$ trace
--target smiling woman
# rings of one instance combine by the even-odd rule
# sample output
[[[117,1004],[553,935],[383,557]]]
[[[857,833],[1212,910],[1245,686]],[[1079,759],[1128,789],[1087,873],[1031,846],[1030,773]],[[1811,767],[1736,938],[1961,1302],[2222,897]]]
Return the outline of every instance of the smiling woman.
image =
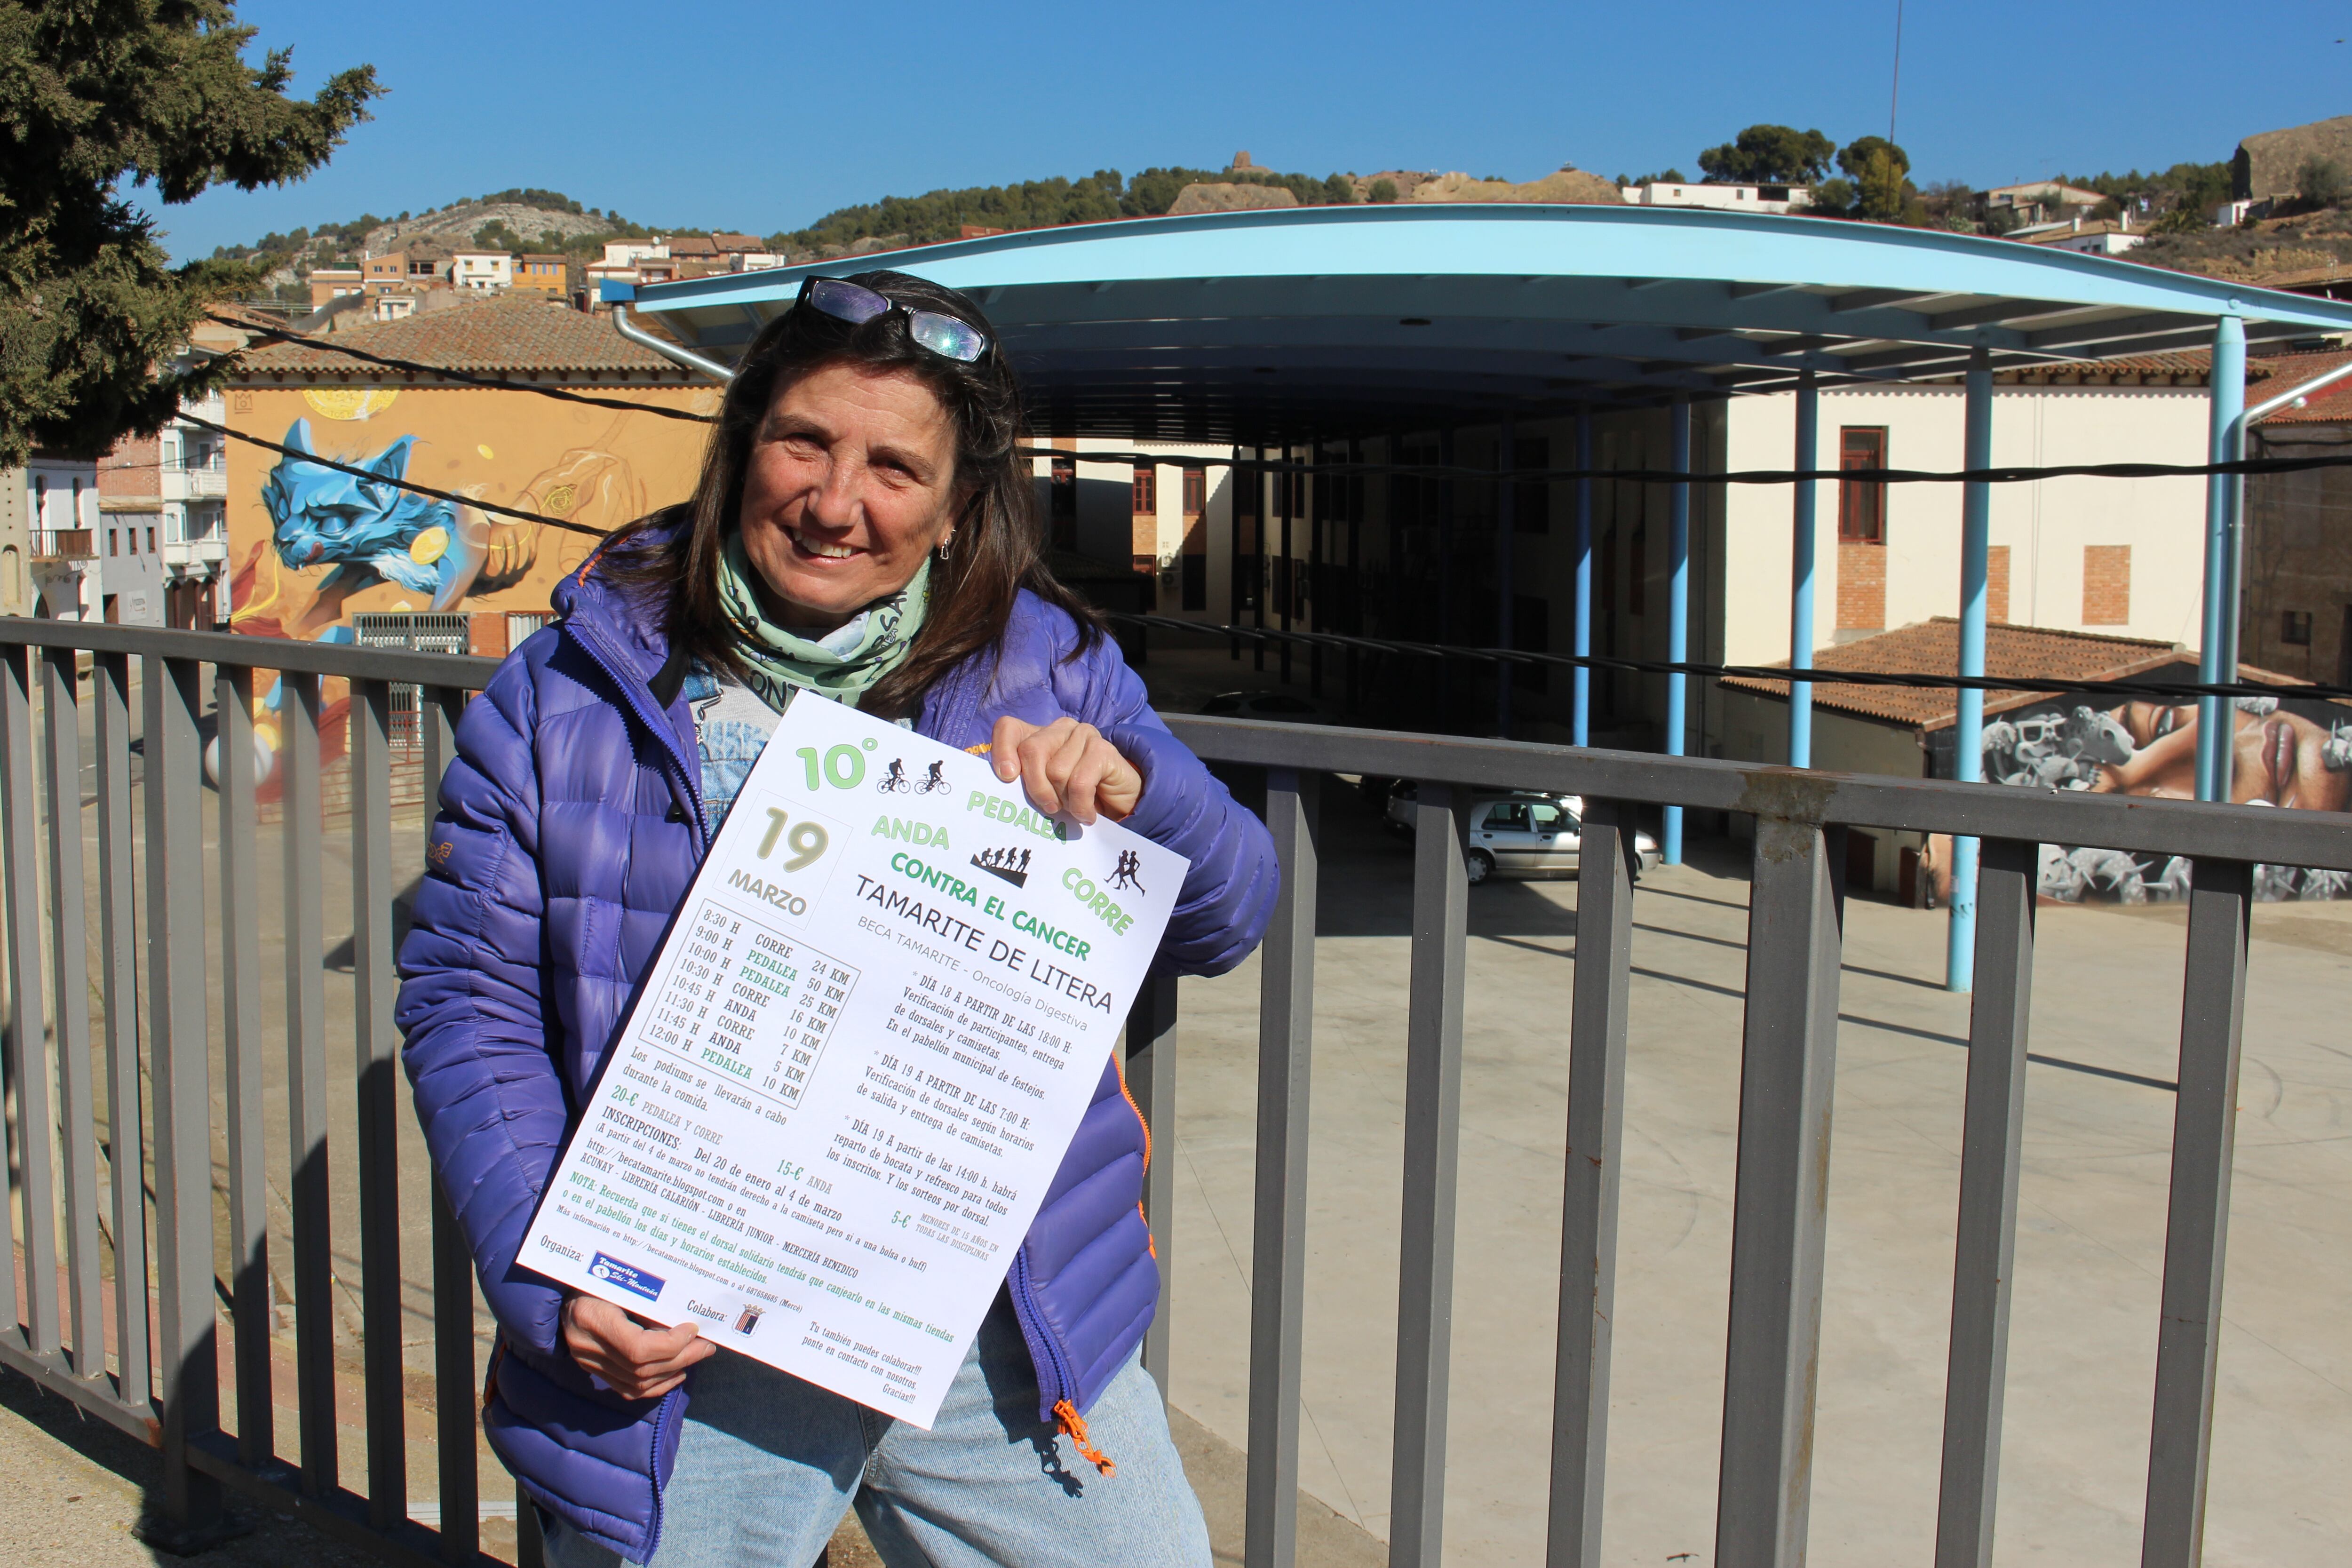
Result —
[[[907,1426],[748,1359],[718,1354],[692,1320],[664,1329],[593,1298],[567,1298],[516,1259],[522,1226],[716,829],[792,700],[814,690],[990,759],[1018,796],[999,803],[1049,834],[1106,816],[1178,853],[1190,866],[1158,962],[1174,973],[1222,973],[1255,947],[1277,886],[1271,839],[1160,721],[1094,616],[1045,570],[1014,382],[979,310],[962,295],[892,273],[814,281],[753,344],[726,395],[692,498],[619,532],[553,595],[562,619],[516,649],[462,721],[402,967],[405,1060],[436,1168],[458,1211],[501,1333],[485,1418],[491,1443],[551,1520],[548,1559],[561,1568],[657,1560],[667,1565],[809,1563],[852,1505],[891,1564],[1080,1562],[1207,1568],[1207,1536],[1138,1351],[1159,1293],[1139,1196],[1150,1141],[1111,1060],[974,1348],[929,1433]]]

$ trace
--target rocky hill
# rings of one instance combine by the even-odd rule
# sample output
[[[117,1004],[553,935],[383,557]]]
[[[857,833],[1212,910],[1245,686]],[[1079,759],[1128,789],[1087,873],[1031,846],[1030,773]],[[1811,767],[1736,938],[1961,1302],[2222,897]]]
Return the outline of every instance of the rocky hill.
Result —
[[[394,249],[404,238],[431,237],[448,243],[468,243],[481,228],[494,223],[536,245],[549,233],[557,237],[553,247],[560,248],[572,240],[614,232],[614,221],[601,215],[513,201],[464,202],[409,218],[386,221],[367,230],[361,242],[369,252]]]

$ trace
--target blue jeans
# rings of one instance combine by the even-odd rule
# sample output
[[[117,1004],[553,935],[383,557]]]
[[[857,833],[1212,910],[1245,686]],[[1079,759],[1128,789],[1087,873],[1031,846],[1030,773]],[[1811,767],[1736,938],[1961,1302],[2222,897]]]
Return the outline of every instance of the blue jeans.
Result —
[[[877,1552],[895,1568],[1211,1568],[1204,1519],[1174,1450],[1158,1387],[1132,1354],[1086,1416],[1090,1443],[1116,1463],[1116,1475],[1104,1478],[1051,1423],[1040,1421],[1034,1368],[1007,1298],[1000,1294],[928,1433],[723,1348],[697,1367],[672,1480],[665,1491],[656,1568],[809,1568],[853,1503]],[[614,1568],[624,1560],[556,1522],[548,1529],[547,1559],[552,1568]]]

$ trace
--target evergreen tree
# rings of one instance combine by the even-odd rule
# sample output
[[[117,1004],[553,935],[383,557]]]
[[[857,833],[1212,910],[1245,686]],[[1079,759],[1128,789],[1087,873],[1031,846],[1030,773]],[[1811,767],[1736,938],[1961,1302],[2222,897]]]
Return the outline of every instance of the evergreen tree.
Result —
[[[242,55],[257,30],[236,24],[232,0],[0,0],[0,465],[20,464],[32,447],[95,458],[128,431],[151,432],[223,372],[163,373],[207,301],[257,282],[256,268],[210,259],[173,269],[152,222],[121,197],[122,187],[149,185],[165,205],[184,204],[216,184],[247,189],[295,180],[323,164],[381,89],[370,66],[338,72],[307,102],[289,98],[290,50],[272,49],[255,66]]]

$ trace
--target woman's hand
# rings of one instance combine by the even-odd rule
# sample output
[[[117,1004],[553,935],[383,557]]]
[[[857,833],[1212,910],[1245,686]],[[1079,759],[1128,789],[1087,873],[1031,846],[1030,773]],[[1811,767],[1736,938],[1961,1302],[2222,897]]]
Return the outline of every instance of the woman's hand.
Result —
[[[627,1400],[657,1398],[682,1383],[686,1371],[718,1350],[715,1342],[701,1338],[692,1321],[667,1331],[642,1325],[622,1308],[595,1298],[575,1295],[566,1300],[562,1318],[563,1342],[576,1362]]]
[[[1139,772],[1094,727],[1065,716],[1042,728],[1007,714],[996,721],[990,754],[998,779],[1008,784],[1019,778],[1030,801],[1045,815],[1066,812],[1082,823],[1092,824],[1098,815],[1116,823],[1130,816],[1139,804],[1144,784]]]

